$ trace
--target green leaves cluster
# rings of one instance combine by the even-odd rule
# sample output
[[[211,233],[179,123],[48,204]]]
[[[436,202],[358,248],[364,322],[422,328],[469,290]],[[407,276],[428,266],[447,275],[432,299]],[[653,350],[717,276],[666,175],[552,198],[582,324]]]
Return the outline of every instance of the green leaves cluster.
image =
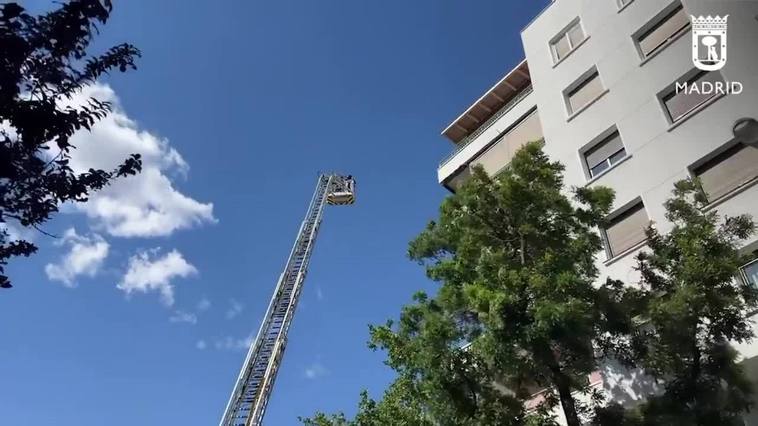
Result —
[[[378,402],[363,394],[355,419],[321,413],[303,422],[310,425],[556,425],[555,409],[559,409],[568,425],[586,424],[622,426],[739,424],[740,415],[750,408],[752,391],[729,343],[753,338],[747,314],[756,308],[756,289],[734,277],[746,260],[739,252],[740,243],[754,232],[751,219],[744,216],[722,219],[706,206],[697,181],[677,182],[672,198],[665,205],[672,229],[664,235],[651,226],[647,231],[647,248],[638,257],[639,284],[600,279],[596,263],[603,246],[597,229],[603,227],[614,199],[611,189],[599,187],[565,190],[562,179],[563,166],[548,159],[538,143],[529,143],[516,154],[508,168],[494,179],[478,168],[460,190],[441,204],[440,215],[410,245],[409,256],[426,267],[427,276],[441,284],[434,298],[420,292],[401,312],[399,321],[370,327],[370,348],[387,351],[387,365],[397,372],[397,379]],[[611,358],[629,367],[643,369],[663,390],[630,412],[589,387],[588,376]],[[525,413],[524,403],[545,388],[545,402],[536,409]]]
[[[110,105],[92,98],[82,106],[63,106],[83,88],[114,69],[123,71],[136,68],[135,59],[140,56],[139,50],[130,44],[117,45],[98,56],[88,56],[87,50],[100,24],[106,24],[112,9],[111,0],[70,0],[58,9],[40,16],[32,16],[16,3],[0,4],[0,225],[11,221],[18,225],[37,229],[55,213],[62,202],[86,202],[90,193],[102,189],[113,179],[136,174],[141,170],[140,154],[133,154],[112,171],[91,169],[76,175],[69,166],[70,154],[74,147],[69,140],[75,132],[82,129],[88,130],[110,112]],[[32,243],[22,240],[12,242],[4,225],[0,230],[0,288],[12,287],[3,269],[10,257],[31,255],[37,249]]]
[[[387,425],[410,426],[430,426],[434,425],[425,413],[426,409],[413,382],[403,379],[399,379],[390,385],[384,394],[382,400],[377,402],[369,397],[366,391],[361,392],[357,416],[352,420],[348,420],[343,413],[328,415],[323,413],[319,413],[311,419],[299,419],[307,426],[374,426]]]
[[[666,202],[667,218],[674,227],[664,235],[652,227],[647,230],[649,250],[637,256],[646,298],[646,313],[648,320],[640,336],[642,343],[636,356],[645,371],[664,382],[664,394],[652,398],[643,409],[647,424],[742,425],[741,417],[752,405],[752,387],[737,359],[737,355],[730,342],[746,342],[754,337],[748,315],[758,308],[758,289],[736,277],[738,268],[750,259],[739,251],[739,243],[754,233],[753,219],[745,215],[721,219],[714,210],[707,209],[707,203],[696,181],[683,181],[676,184],[672,198]]]
[[[613,199],[612,192],[606,188],[582,188],[573,190],[573,200],[563,192],[562,165],[549,161],[536,142],[525,146],[513,159],[509,168],[493,180],[482,170],[476,170],[470,182],[442,205],[439,221],[432,223],[410,246],[410,257],[426,264],[429,278],[442,282],[436,300],[446,317],[458,320],[455,338],[473,343],[468,351],[479,358],[491,371],[489,377],[496,378],[519,399],[527,398],[536,390],[548,387],[555,388],[570,424],[578,424],[583,408],[571,393],[588,393],[587,376],[597,368],[592,342],[625,329],[629,324],[618,323],[613,313],[603,311],[606,289],[593,286],[598,274],[594,256],[602,247],[600,238],[594,230],[608,213]],[[383,347],[391,350],[392,342],[383,339]],[[427,324],[422,320],[414,322],[418,326]]]

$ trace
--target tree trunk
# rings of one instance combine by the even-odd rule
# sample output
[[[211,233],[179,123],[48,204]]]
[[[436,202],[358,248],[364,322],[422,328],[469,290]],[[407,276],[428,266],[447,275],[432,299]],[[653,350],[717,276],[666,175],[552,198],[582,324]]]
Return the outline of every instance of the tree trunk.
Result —
[[[552,374],[553,382],[557,391],[568,426],[581,426],[573,396],[571,394],[570,380],[561,369],[556,360],[554,360],[549,366]]]

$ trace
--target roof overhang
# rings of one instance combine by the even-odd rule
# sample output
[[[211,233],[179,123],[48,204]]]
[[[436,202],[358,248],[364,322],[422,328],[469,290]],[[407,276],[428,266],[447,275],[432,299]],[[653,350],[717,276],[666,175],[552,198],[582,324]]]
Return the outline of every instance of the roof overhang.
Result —
[[[463,113],[458,117],[446,128],[442,131],[443,135],[455,143],[459,142],[478,128],[491,117],[510,100],[531,83],[528,63],[524,60],[508,73]]]

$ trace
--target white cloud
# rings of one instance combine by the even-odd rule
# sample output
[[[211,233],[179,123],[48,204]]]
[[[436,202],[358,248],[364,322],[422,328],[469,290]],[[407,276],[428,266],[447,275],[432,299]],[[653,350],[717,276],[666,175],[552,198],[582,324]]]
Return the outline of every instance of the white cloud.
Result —
[[[317,287],[316,290],[316,297],[318,301],[323,301],[324,299],[324,295],[322,291],[321,287]]]
[[[203,350],[207,348],[207,344],[205,340],[200,340],[196,342],[196,348],[199,350]]]
[[[209,310],[211,306],[211,301],[208,299],[204,297],[197,304],[197,309],[199,312],[203,312]]]
[[[241,314],[244,309],[244,305],[234,299],[230,299],[230,305],[227,310],[225,315],[227,319],[232,319],[236,317]]]
[[[82,275],[91,277],[95,276],[100,269],[109,252],[109,244],[100,236],[96,234],[87,237],[78,235],[74,228],[69,228],[64,234],[61,241],[56,245],[64,245],[69,247],[69,251],[62,257],[58,263],[48,263],[45,267],[45,271],[48,279],[62,282],[65,287],[75,287],[76,283],[75,279]]]
[[[94,126],[91,132],[85,131],[77,132],[70,140],[78,148],[73,151],[70,165],[77,174],[91,168],[112,170],[132,153],[142,154],[143,168],[140,174],[116,180],[113,184],[90,196],[89,202],[75,204],[73,208],[83,212],[94,221],[94,226],[114,236],[127,237],[148,237],[169,235],[178,230],[209,222],[215,222],[212,203],[202,203],[181,193],[176,189],[170,175],[186,176],[189,166],[182,157],[167,141],[139,128],[136,122],[129,118],[121,107],[114,91],[108,85],[96,84],[84,89],[80,95],[71,102],[75,104],[83,104],[90,97],[111,103],[114,111]]]
[[[129,295],[134,292],[140,292],[145,293],[153,291],[159,292],[164,305],[172,306],[174,302],[174,288],[170,281],[176,277],[184,278],[197,274],[196,268],[187,262],[178,250],[174,250],[161,257],[157,256],[157,250],[140,252],[129,259],[128,269],[121,281],[116,287],[124,291]]]
[[[170,322],[177,323],[183,323],[196,324],[198,320],[196,314],[182,311],[177,309],[169,319]]]
[[[304,370],[304,374],[306,378],[311,379],[316,379],[325,376],[329,373],[328,369],[321,363],[317,361],[315,361]]]
[[[247,350],[253,343],[255,336],[251,334],[249,336],[242,338],[236,338],[231,336],[227,336],[223,338],[219,339],[215,341],[214,345],[217,350]]]
[[[180,323],[197,324],[199,314],[208,310],[211,305],[211,301],[204,297],[196,304],[194,311],[186,311],[178,309],[174,310],[173,314],[169,319],[170,322],[176,323]]]

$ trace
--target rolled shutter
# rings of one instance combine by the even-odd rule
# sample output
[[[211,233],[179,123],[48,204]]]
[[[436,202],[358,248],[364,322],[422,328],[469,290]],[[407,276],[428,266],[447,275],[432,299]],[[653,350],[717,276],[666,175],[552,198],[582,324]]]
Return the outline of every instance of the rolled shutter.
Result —
[[[610,225],[606,230],[607,239],[612,257],[627,250],[645,239],[645,229],[649,223],[649,219],[642,203],[639,203],[625,212],[621,215],[613,220]]]

